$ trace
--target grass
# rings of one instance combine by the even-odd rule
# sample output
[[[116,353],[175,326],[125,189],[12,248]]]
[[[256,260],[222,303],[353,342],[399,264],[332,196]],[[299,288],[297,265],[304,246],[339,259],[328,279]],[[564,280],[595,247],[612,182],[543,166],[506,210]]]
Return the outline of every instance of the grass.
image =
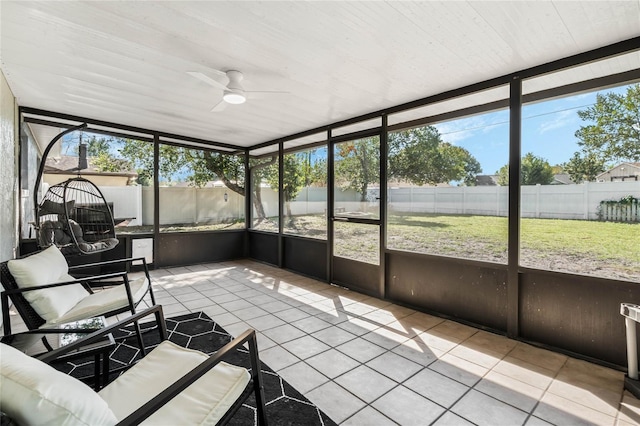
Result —
[[[634,224],[576,220],[540,219],[523,218],[521,222],[521,266],[614,278],[640,281],[640,224]],[[387,232],[387,248],[392,249],[443,255],[507,264],[508,221],[506,217],[484,216],[419,214],[390,214]],[[378,263],[379,237],[378,227],[353,223],[335,222],[335,255],[371,263]],[[322,239],[326,239],[326,220],[324,215],[308,215],[284,219],[284,233]],[[180,225],[164,228],[163,231],[237,229],[242,228],[244,222],[181,227]],[[255,229],[277,232],[278,228],[277,218],[269,218],[253,225]]]

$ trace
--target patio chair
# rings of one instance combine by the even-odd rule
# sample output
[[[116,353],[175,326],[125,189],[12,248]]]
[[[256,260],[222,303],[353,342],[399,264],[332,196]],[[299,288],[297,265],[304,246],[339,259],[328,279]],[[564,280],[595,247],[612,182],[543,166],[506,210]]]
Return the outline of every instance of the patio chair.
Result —
[[[40,359],[32,358],[9,346],[0,343],[0,372],[2,376],[0,402],[4,415],[20,424],[134,425],[143,422],[151,424],[226,424],[251,394],[255,395],[258,425],[266,425],[263,386],[255,330],[248,330],[209,357],[201,352],[181,347],[167,340],[167,330],[159,305],[89,335],[83,340],[44,354]],[[78,380],[61,372],[46,364],[84,344],[90,343],[151,313],[155,314],[162,342],[133,366],[97,393]],[[221,361],[248,342],[251,371]]]
[[[36,330],[48,333],[69,333],[68,329],[61,328],[62,324],[82,319],[100,316],[107,317],[126,312],[135,313],[136,307],[148,293],[155,304],[148,268],[143,258],[137,259],[124,259],[69,267],[65,258],[57,247],[54,245],[44,250],[21,259],[11,260],[0,263],[0,281],[4,289],[0,295],[3,313],[4,336],[11,335],[11,328],[9,312],[9,297],[12,301],[16,310],[22,318],[28,330]],[[82,268],[103,266],[124,265],[138,260],[142,260],[144,276],[130,282],[126,271],[105,274],[77,279],[68,273]],[[97,292],[93,292],[92,285],[108,285],[109,287]],[[43,340],[48,350],[52,349],[44,336]]]

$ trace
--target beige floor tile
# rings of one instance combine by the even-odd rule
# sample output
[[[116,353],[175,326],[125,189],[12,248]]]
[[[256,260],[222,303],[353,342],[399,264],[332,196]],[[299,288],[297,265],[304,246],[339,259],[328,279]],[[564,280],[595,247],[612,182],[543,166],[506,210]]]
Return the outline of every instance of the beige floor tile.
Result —
[[[436,422],[431,425],[433,426],[474,426],[474,424],[453,413],[449,411],[441,416]]]
[[[321,341],[333,347],[340,345],[358,337],[346,331],[336,327],[331,327],[312,333],[311,335]]]
[[[448,377],[464,384],[468,386],[472,386],[480,380],[489,370],[478,365],[452,355],[446,354],[427,367],[430,369],[438,372]]]
[[[458,343],[467,339],[474,334],[478,332],[478,330],[474,328],[448,320],[446,320],[430,329],[429,331],[433,331],[445,336],[449,337]]]
[[[304,394],[329,381],[327,377],[320,373],[304,362],[299,362],[279,371],[280,376],[297,390]]]
[[[287,309],[275,312],[273,314],[285,321],[290,323],[304,318],[308,318],[310,315],[307,313],[296,308],[293,308],[288,305]],[[268,305],[264,307],[269,311],[269,306]]]
[[[312,336],[307,335],[300,338],[282,344],[283,348],[297,356],[299,358],[303,360],[321,353],[327,351],[330,347]]]
[[[640,425],[640,400],[627,391],[624,391],[622,401],[620,405],[620,410],[618,419],[622,422],[629,424]]]
[[[459,400],[463,395],[469,391],[469,387],[437,372],[428,369],[424,369],[417,374],[406,381],[403,385],[409,389],[447,408],[449,408]]]
[[[555,379],[548,388],[547,392],[567,399],[571,401],[601,412],[611,416],[615,417],[617,413],[619,404],[621,400],[623,387],[621,382],[617,393],[606,388],[593,385],[588,385],[581,382],[573,381],[573,378],[568,378],[573,382],[571,383],[561,379]]]
[[[383,347],[387,349],[391,349],[409,339],[410,337],[403,333],[383,327],[360,336],[364,339]]]
[[[536,417],[531,415],[525,424],[525,426],[556,426],[552,424]]]
[[[542,389],[537,388],[521,381],[508,377],[494,371],[490,371],[474,388],[479,391],[518,408],[530,413],[544,393]]]
[[[418,333],[428,330],[445,321],[444,319],[420,312],[416,312],[412,314],[397,320],[407,328],[412,329]]]
[[[261,350],[259,356],[260,356],[260,360],[266,364],[275,371],[278,372],[283,369],[287,367],[296,363],[300,362],[301,360],[283,348],[279,346],[275,346],[265,350]]]
[[[401,384],[371,404],[372,407],[402,425],[428,425],[438,418],[445,410],[445,409],[403,386]]]
[[[494,353],[497,353],[504,356],[513,350],[518,343],[514,340],[508,339],[507,337],[481,330],[476,333],[463,342],[465,346],[478,349],[487,349]]]
[[[471,389],[459,402],[455,404],[451,411],[460,416],[480,426],[513,425],[523,425],[527,417],[527,413],[484,394]]]
[[[466,347],[468,340],[463,342],[448,352],[450,354],[486,368],[492,368],[503,358],[502,354],[495,352],[483,347]]]
[[[251,325],[251,327],[259,331],[264,331],[278,327],[286,324],[287,323],[276,316],[271,314],[267,314],[259,317],[256,317],[246,320],[247,323]]]
[[[366,365],[383,374],[393,380],[399,383],[402,382],[424,368],[423,366],[393,352],[388,351],[366,363]]]
[[[326,376],[332,379],[353,369],[360,365],[359,362],[334,349],[332,349],[307,359],[304,361]]]
[[[233,314],[242,320],[246,321],[254,318],[264,316],[269,314],[269,312],[254,306],[246,308],[235,310],[234,309]]]
[[[329,382],[316,388],[305,395],[308,398],[329,416],[335,422],[340,423],[362,409],[366,405],[363,401],[351,394],[343,388],[333,382]]]
[[[335,348],[341,352],[362,363],[364,363],[387,351],[385,349],[361,338],[357,338],[338,346]]]
[[[555,373],[558,372],[565,363],[568,358],[566,355],[535,347],[526,343],[518,342],[509,354],[509,357],[516,358],[527,362],[530,364],[542,367]]]
[[[361,426],[365,425],[386,426],[394,426],[398,424],[394,422],[375,409],[369,406],[367,406],[342,423],[340,424],[343,426]]]
[[[567,361],[560,370],[556,379],[573,383],[580,382],[597,387],[602,387],[618,393],[623,385],[624,377],[625,373],[584,361],[571,358],[568,358]]]
[[[434,348],[430,348],[422,341],[415,339],[411,339],[392,349],[391,352],[395,353],[423,366],[427,366],[437,360],[441,356],[446,352],[444,352]]]
[[[300,329],[309,334],[325,329],[331,326],[331,324],[321,319],[313,316],[290,322],[290,324]]]
[[[278,344],[282,344],[288,341],[304,336],[305,334],[303,331],[289,324],[285,324],[280,326],[266,330],[265,330],[263,334],[271,339]]]
[[[384,376],[372,369],[364,365],[361,365],[336,378],[334,381],[364,401],[369,403],[381,396],[396,386],[396,382]]]
[[[555,376],[555,372],[519,359],[507,356],[494,367],[493,371],[528,384],[538,388],[544,390],[549,386]]]
[[[414,340],[418,341],[430,348],[436,349],[442,352],[447,352],[451,350],[459,344],[460,340],[440,333],[434,330],[435,327],[424,332],[419,334]]]
[[[534,411],[534,415],[550,423],[557,425],[589,425],[610,426],[614,425],[615,418],[613,417],[563,398],[550,393],[546,393]]]
[[[226,329],[229,326],[233,324],[241,321],[240,319],[231,313],[227,312],[222,314],[216,315],[215,320],[216,322]],[[167,315],[165,310],[165,312],[165,318]],[[172,306],[174,305],[169,305]]]

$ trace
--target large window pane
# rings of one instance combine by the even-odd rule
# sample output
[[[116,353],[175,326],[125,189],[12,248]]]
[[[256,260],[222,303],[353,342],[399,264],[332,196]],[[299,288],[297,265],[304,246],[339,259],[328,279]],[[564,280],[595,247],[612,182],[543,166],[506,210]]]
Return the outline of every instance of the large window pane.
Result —
[[[283,176],[284,202],[283,232],[312,238],[326,239],[327,231],[327,145],[284,154]]]
[[[159,204],[160,232],[212,231],[217,230],[242,229],[244,225],[244,161],[243,156],[226,154],[202,149],[190,149],[161,143],[159,163]]]
[[[262,231],[275,232],[279,232],[279,198],[278,194],[279,182],[279,161],[277,148],[277,144],[271,153],[256,157],[254,152],[250,153],[249,165],[251,176],[252,217],[251,228]]]
[[[637,121],[640,108],[640,84],[634,84],[579,94],[523,106],[521,201],[521,265],[525,267],[635,281],[640,281],[640,205],[640,126]]]
[[[469,117],[463,117],[431,125],[426,125],[390,132],[388,140],[388,190],[387,248],[502,263],[507,263],[508,207],[508,183],[498,181],[497,171],[508,163],[508,112],[500,109]],[[469,95],[469,99],[458,98],[455,104],[448,102],[428,108],[429,114],[451,113],[450,106],[474,107],[471,101],[495,102],[497,93],[507,94],[505,90],[492,89],[485,98],[480,94]]]
[[[149,214],[148,209],[153,209],[153,203],[145,203],[146,189],[153,184],[153,170],[152,166],[153,150],[151,143],[133,139],[120,138],[84,131],[76,131],[66,135],[60,142],[60,149],[54,148],[46,161],[47,167],[42,180],[46,187],[79,175],[90,181],[99,188],[112,211],[114,219],[116,234],[131,234],[153,232],[153,213]],[[149,168],[145,169],[142,158],[148,158]],[[79,157],[86,158],[85,162]]]
[[[357,217],[369,219],[380,219],[380,143],[378,135],[350,141],[337,143],[334,146],[334,162],[335,166],[334,177],[335,184],[334,197],[334,216],[342,216]]]

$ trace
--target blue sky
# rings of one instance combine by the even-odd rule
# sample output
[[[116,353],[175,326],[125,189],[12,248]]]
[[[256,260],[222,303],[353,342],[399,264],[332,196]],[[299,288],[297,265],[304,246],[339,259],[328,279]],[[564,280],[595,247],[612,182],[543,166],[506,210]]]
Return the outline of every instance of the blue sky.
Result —
[[[593,92],[524,106],[522,112],[523,121],[522,132],[522,155],[531,152],[537,156],[544,158],[552,165],[561,164],[569,160],[573,153],[579,150],[574,133],[585,123],[576,115],[578,111],[594,104],[597,92]],[[481,164],[484,174],[493,174],[508,162],[508,118],[508,110],[504,110],[435,125],[444,140],[467,149]],[[627,85],[619,88],[605,90],[601,93],[613,92],[625,94]]]

